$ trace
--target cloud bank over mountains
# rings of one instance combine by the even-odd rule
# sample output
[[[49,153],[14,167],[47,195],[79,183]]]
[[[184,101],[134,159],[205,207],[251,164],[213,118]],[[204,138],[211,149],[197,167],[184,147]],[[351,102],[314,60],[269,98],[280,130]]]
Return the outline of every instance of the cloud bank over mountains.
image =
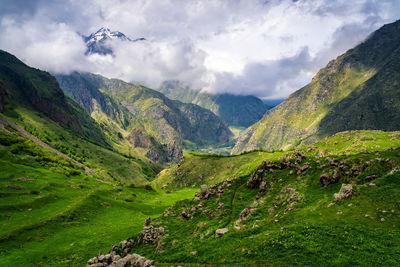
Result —
[[[158,87],[163,80],[178,79],[196,88],[214,92],[228,92],[236,94],[251,94],[264,98],[285,97],[309,82],[314,74],[329,61],[366,38],[368,34],[383,25],[399,18],[400,0],[337,0],[261,1],[257,0],[227,1],[140,0],[136,1],[114,0],[82,1],[75,0],[45,1],[1,0],[0,19],[0,48],[15,54],[28,64],[55,73],[68,73],[72,71],[89,71],[109,77],[142,83],[151,87]],[[96,32],[101,26],[122,32],[131,39],[146,37],[144,42],[125,42],[121,40],[114,40],[108,44],[113,49],[114,55],[85,54],[87,48],[81,36]]]

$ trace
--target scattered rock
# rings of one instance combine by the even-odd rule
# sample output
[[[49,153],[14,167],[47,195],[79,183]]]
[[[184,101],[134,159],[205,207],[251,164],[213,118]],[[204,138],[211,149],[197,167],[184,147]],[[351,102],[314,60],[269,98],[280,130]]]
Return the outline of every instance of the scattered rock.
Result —
[[[89,267],[103,267],[107,266],[120,267],[151,267],[155,266],[155,262],[152,260],[150,260],[137,254],[129,254],[122,258],[121,256],[115,254],[115,252],[112,252],[112,254],[102,255],[102,254],[89,260],[86,266]]]
[[[327,186],[330,184],[334,184],[338,182],[339,180],[339,175],[337,171],[338,170],[335,170],[332,176],[328,175],[329,174],[323,173],[320,177],[320,181],[322,185],[326,187]]]
[[[6,185],[7,188],[9,188],[17,190],[22,190],[26,188],[24,186],[20,186],[11,184]]]
[[[182,214],[182,217],[186,219],[190,219],[191,217],[192,216],[185,211],[182,211],[181,216]]]
[[[150,226],[151,222],[151,218],[150,217],[146,217],[145,220],[145,226]]]
[[[36,182],[36,179],[22,178],[18,178],[17,181],[26,182]]]
[[[304,152],[299,150],[295,150],[293,153],[293,155],[296,159],[296,162],[299,163],[305,158],[305,156]]]
[[[204,184],[200,186],[201,191],[200,194],[196,193],[195,195],[195,199],[197,197],[201,199],[208,199],[213,192],[216,192],[213,190],[209,190],[206,184]]]
[[[217,238],[223,235],[229,231],[228,228],[220,228],[222,229],[217,229],[215,232],[215,237]]]
[[[241,213],[240,212],[239,219],[242,220],[250,216],[252,209],[249,207],[245,208]]]
[[[143,227],[145,228],[139,233],[138,239],[138,243],[146,244],[150,244],[155,242],[159,237],[163,235],[165,231],[163,227],[158,227],[158,228],[151,226],[147,227]]]
[[[368,175],[370,176],[366,176],[365,179],[366,181],[370,181],[375,179],[378,178],[378,175]]]
[[[334,199],[342,199],[347,198],[353,195],[354,193],[353,186],[350,184],[342,184],[342,185],[338,193],[334,194]]]
[[[329,203],[327,207],[329,208],[330,207],[336,204],[334,203],[336,202],[333,202]]]
[[[306,163],[304,164],[300,167],[299,168],[300,173],[301,172],[305,172],[306,171],[310,168],[311,168],[311,164],[310,163]]]
[[[264,192],[266,189],[266,185],[267,185],[265,181],[262,181],[260,184],[259,188],[259,192]]]
[[[208,193],[208,188],[206,184],[204,184],[200,186],[202,196],[203,195],[204,195]]]

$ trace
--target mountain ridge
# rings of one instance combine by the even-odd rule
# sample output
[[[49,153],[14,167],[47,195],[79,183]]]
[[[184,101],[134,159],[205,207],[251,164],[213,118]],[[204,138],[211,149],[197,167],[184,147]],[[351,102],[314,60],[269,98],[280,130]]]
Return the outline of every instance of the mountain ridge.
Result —
[[[227,93],[217,94],[213,94],[191,89],[189,86],[185,86],[181,81],[165,81],[158,90],[171,99],[179,100],[186,103],[192,103],[198,105],[211,111],[215,114],[223,119],[229,126],[247,127],[258,121],[269,108],[257,97],[250,95],[235,95]]]
[[[116,79],[108,79],[101,76],[87,73],[74,73],[70,75],[57,75],[57,79],[65,92],[82,104],[91,116],[108,132],[113,135],[115,139],[126,139],[136,147],[146,149],[146,156],[157,162],[180,161],[185,140],[200,145],[211,143],[228,142],[232,134],[223,121],[211,112],[196,105],[182,103],[178,101],[169,99],[159,92],[139,85],[135,85]]]
[[[261,148],[268,149],[276,149],[285,148],[303,143],[311,143],[324,137],[340,131],[349,130],[374,129],[379,130],[399,130],[400,118],[397,114],[400,110],[398,76],[400,52],[400,20],[380,28],[362,43],[330,62],[314,76],[311,83],[290,95],[287,100],[265,114],[261,120],[246,130],[238,140],[231,153],[238,153],[242,151]]]

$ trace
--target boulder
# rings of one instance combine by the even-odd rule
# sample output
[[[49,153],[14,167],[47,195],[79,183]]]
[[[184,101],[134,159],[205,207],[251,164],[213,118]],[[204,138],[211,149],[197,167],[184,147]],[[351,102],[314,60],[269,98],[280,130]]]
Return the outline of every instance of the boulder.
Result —
[[[208,199],[211,194],[211,192],[208,188],[206,184],[204,184],[200,186],[200,190],[201,190],[200,194],[199,198],[200,196],[200,199]]]
[[[186,219],[190,219],[191,218],[190,214],[185,211],[182,211],[181,216],[182,214],[182,217]]]
[[[300,166],[298,170],[301,172],[305,172],[306,171],[310,168],[311,168],[311,164],[310,163],[306,163],[304,164],[301,166]]]
[[[240,220],[242,220],[248,217],[249,216],[250,216],[252,209],[249,207],[246,208],[241,212],[239,216]]]
[[[262,181],[260,184],[259,188],[259,192],[264,192],[266,189],[266,185],[267,185],[265,181]]]
[[[163,235],[165,230],[164,229],[163,227],[158,227],[150,226],[148,227],[144,227],[144,228],[139,234],[138,239],[138,243],[149,244],[151,244],[155,242],[159,237]]]
[[[204,195],[208,192],[208,188],[206,184],[204,184],[200,186],[202,196],[203,195]]]
[[[323,173],[320,177],[320,181],[322,185],[326,187],[327,186],[330,184],[334,184],[338,182],[339,180],[339,174],[337,170],[335,170],[333,174],[331,176],[325,173]]]
[[[97,257],[90,259],[87,264],[87,267],[101,267],[105,266],[120,267],[151,267],[155,266],[154,260],[150,260],[137,254],[128,254],[124,257],[122,258],[118,255],[109,256],[111,255],[109,254],[105,255],[100,255]],[[106,256],[108,255],[109,257]]]
[[[347,198],[353,195],[354,193],[353,186],[350,184],[342,184],[342,185],[338,193],[334,194],[334,199],[342,199]]]
[[[366,181],[370,181],[378,178],[378,175],[370,175],[366,177],[365,178]]]
[[[217,238],[223,235],[229,231],[228,228],[220,228],[222,229],[217,229],[215,232],[215,237]]]

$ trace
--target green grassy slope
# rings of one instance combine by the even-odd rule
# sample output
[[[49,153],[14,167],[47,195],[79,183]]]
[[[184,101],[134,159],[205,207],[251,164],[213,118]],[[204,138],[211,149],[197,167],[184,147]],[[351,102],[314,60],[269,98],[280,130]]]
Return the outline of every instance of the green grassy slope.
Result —
[[[348,130],[372,129],[390,131],[399,130],[400,112],[399,78],[400,40],[400,20],[391,24],[386,25],[374,33],[365,41],[329,63],[325,68],[321,69],[309,84],[291,95],[288,99],[275,108],[267,112],[261,120],[246,130],[238,140],[232,152],[234,153],[259,148],[271,149],[292,147],[302,143],[308,144],[337,132]]]
[[[86,139],[69,130],[58,125],[40,114],[24,108],[20,107],[14,109],[13,117],[4,116],[11,121],[21,126],[26,130],[46,143],[65,154],[104,175],[110,179],[129,184],[142,185],[146,184],[155,177],[156,173],[160,170],[159,166],[152,163],[146,158],[139,155],[130,156],[119,153],[106,146],[94,142],[89,139]]]
[[[64,95],[55,78],[48,73],[40,70],[29,67],[12,55],[4,51],[0,50],[0,93],[1,97],[0,104],[0,111],[7,113],[12,114],[15,106],[22,106],[36,111],[40,111],[55,122],[74,131],[83,136],[87,137],[104,144],[108,143],[100,128],[90,117],[86,115],[78,105],[66,97]]]
[[[95,254],[100,250],[104,251],[108,250],[111,243],[116,243],[124,237],[138,231],[142,228],[145,217],[152,217],[159,216],[166,207],[193,194],[193,189],[185,189],[169,194],[154,191],[145,187],[122,187],[118,181],[106,181],[96,174],[92,175],[85,174],[84,169],[78,169],[69,162],[21,137],[13,128],[0,129],[0,253],[1,266],[83,266],[91,255]],[[83,148],[104,157],[109,156],[106,151],[100,148],[94,149],[88,145]],[[118,158],[109,157],[108,160],[117,160],[113,164],[118,164]]]
[[[269,266],[318,265],[347,266],[352,265],[371,266],[395,266],[400,260],[400,201],[400,132],[352,131],[340,133],[309,146],[300,146],[299,150],[272,153],[255,151],[234,157],[217,157],[209,155],[191,155],[189,161],[184,160],[177,169],[184,170],[186,165],[204,166],[191,173],[204,174],[203,181],[189,180],[186,186],[196,185],[200,182],[205,182],[210,185],[216,183],[215,190],[208,199],[179,201],[161,217],[152,221],[155,227],[163,226],[167,232],[153,244],[136,244],[131,248],[134,252],[156,260],[161,265],[179,265],[209,264],[217,266],[239,266],[260,265]],[[254,189],[247,187],[247,182],[253,173],[261,174],[262,169],[266,169],[260,181],[266,181],[265,191],[259,192],[258,186]],[[338,193],[342,183],[351,184],[355,192],[350,198],[334,200],[334,193]],[[338,172],[338,181],[325,187],[321,183],[319,178],[324,173],[329,175]],[[229,173],[225,173],[232,161],[237,165],[252,166],[249,171],[236,169]],[[258,167],[260,158],[272,160],[272,171],[264,167]],[[215,230],[226,227],[229,231],[219,238],[215,238]],[[211,164],[226,166],[211,173],[205,167]],[[227,182],[221,182],[219,175],[230,178],[233,173],[243,174]],[[283,152],[290,163],[288,168],[280,168]],[[182,186],[180,180],[173,177],[171,188],[178,188]],[[310,168],[301,171],[300,168],[309,164]],[[246,208],[250,215],[246,216],[242,213]],[[188,219],[182,216],[182,211],[186,212]],[[305,156],[299,158],[299,151]],[[369,178],[372,174],[377,177]],[[244,158],[242,162],[237,158]]]

